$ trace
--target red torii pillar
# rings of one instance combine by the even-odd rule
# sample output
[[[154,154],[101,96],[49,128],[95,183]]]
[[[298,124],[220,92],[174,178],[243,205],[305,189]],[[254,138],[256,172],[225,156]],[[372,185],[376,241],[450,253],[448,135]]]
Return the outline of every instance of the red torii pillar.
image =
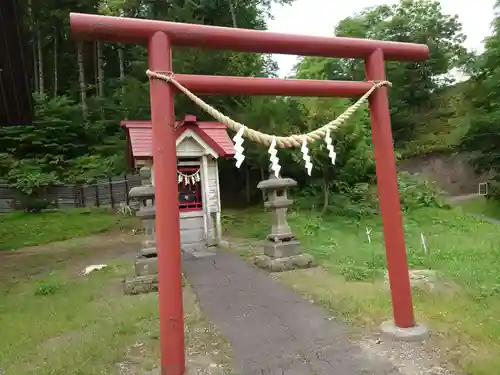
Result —
[[[385,81],[385,60],[402,61],[424,61],[430,56],[426,45],[335,37],[319,37],[283,34],[261,31],[149,20],[71,13],[70,20],[72,33],[76,37],[110,42],[148,44],[149,69],[156,72],[170,72],[172,68],[172,46],[184,46],[258,53],[271,53],[365,59],[367,81]],[[177,194],[174,98],[175,93],[173,87],[163,81],[152,79],[150,83],[151,111],[153,130],[153,151],[155,170],[157,243],[159,268],[159,293],[161,364],[161,375],[182,375],[185,369],[184,336],[179,218]],[[395,330],[415,327],[397,180],[387,90],[384,86],[376,90],[370,98],[370,110],[378,187],[392,301]],[[355,97],[363,95],[373,85],[369,82],[301,80],[288,80],[242,77],[176,75],[176,80],[191,91],[202,94],[290,95],[301,96]]]

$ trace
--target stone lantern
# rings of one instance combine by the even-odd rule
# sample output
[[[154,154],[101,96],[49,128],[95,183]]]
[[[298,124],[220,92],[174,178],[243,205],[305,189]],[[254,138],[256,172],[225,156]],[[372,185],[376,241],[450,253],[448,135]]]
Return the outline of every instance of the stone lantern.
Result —
[[[274,172],[270,171],[270,177],[266,180],[262,181],[256,186],[266,194],[267,200],[264,204],[268,211],[271,217],[271,231],[267,236],[264,245],[264,254],[255,258],[255,264],[260,267],[274,271],[281,271],[299,268],[310,268],[313,264],[313,260],[310,255],[301,253],[300,243],[292,232],[287,220],[287,208],[293,204],[293,200],[288,198],[287,193],[288,188],[296,186],[297,182],[293,179],[287,178],[276,177]]]
[[[140,171],[140,176],[142,177],[141,186],[132,188],[129,193],[130,198],[135,202],[137,209],[136,216],[140,218],[144,232],[141,247],[136,257],[134,269],[135,273],[134,277],[125,281],[125,293],[130,294],[144,293],[157,290],[157,282],[158,266],[156,246],[155,221],[156,213],[154,187],[151,182],[151,172],[149,167],[143,167]]]

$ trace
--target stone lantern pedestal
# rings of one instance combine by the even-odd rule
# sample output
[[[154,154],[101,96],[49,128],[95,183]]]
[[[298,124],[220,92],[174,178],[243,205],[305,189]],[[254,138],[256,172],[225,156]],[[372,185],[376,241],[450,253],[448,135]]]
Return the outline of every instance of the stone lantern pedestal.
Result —
[[[136,257],[133,277],[125,279],[125,294],[131,294],[146,293],[148,292],[157,291],[158,283],[158,261],[156,248],[155,219],[156,214],[154,188],[151,183],[151,178],[150,168],[144,167],[139,171],[142,178],[142,185],[131,189],[129,193],[130,198],[139,206],[135,216],[140,217],[144,232],[141,247]]]
[[[266,193],[267,200],[264,204],[268,211],[271,217],[271,231],[267,236],[264,245],[264,254],[255,258],[254,263],[259,267],[274,272],[284,271],[299,268],[308,268],[314,265],[313,258],[308,254],[302,254],[300,247],[300,243],[292,232],[287,220],[287,210],[290,205],[293,204],[293,200],[287,197],[287,188],[298,185],[295,180],[288,178],[277,178],[271,171],[269,179],[260,182],[257,187]]]

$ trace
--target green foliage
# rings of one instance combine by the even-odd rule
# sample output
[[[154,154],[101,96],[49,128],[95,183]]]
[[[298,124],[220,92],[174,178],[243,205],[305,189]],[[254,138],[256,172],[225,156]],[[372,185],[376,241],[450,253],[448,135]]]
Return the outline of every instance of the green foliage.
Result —
[[[124,132],[118,125],[122,119],[149,120],[149,83],[144,73],[147,68],[147,50],[142,46],[83,42],[81,57],[69,36],[68,13],[72,11],[256,29],[265,29],[272,4],[290,4],[294,0],[233,0],[234,12],[230,9],[228,0],[151,2],[142,0],[87,0],[79,2],[71,0],[62,5],[53,0],[40,4],[23,0],[26,11],[25,26],[32,39],[37,91],[34,95],[36,120],[33,126],[1,129],[0,177],[29,197],[29,206],[43,206],[51,203],[38,201],[45,187],[60,183],[87,183],[124,172],[126,168]],[[387,62],[387,75],[393,86],[390,90],[392,123],[396,147],[402,157],[438,150],[455,149],[469,128],[487,128],[495,119],[494,111],[484,110],[485,116],[470,116],[469,84],[450,85],[446,76],[452,68],[464,68],[477,75],[477,81],[486,80],[495,69],[494,40],[488,41],[485,56],[477,59],[466,53],[461,44],[464,39],[458,18],[443,13],[437,0],[402,0],[397,4],[368,8],[341,21],[335,28],[335,35],[429,44],[431,59],[421,63]],[[333,135],[337,156],[336,166],[332,166],[323,141],[309,145],[314,167],[311,178],[305,174],[300,150],[280,150],[279,155],[284,174],[299,181],[298,196],[323,211],[342,211],[358,217],[377,212],[369,198],[375,183],[375,171],[368,111],[363,107]],[[351,104],[351,100],[278,97],[217,97],[203,98],[228,115],[263,132],[283,135],[309,132],[337,117]],[[246,76],[276,76],[277,64],[267,55],[177,48],[173,56],[174,71],[183,73]],[[306,57],[297,65],[296,76],[300,78],[364,80],[363,62],[358,60]],[[245,142],[246,160],[250,173],[268,170],[267,148]],[[194,114],[203,120],[208,116],[183,95],[176,95],[177,115]],[[234,186],[235,170],[229,163],[221,163],[221,185]],[[477,154],[490,162],[495,152]],[[475,139],[475,150],[485,147]],[[424,198],[411,196],[411,203]],[[38,56],[40,43],[42,62]]]
[[[500,177],[499,175],[495,175],[489,182],[488,180],[488,194],[486,195],[486,199],[491,200],[497,202],[495,203],[490,203],[493,205],[497,205],[500,201]],[[494,215],[491,217],[495,217],[499,215]]]
[[[39,283],[36,285],[35,296],[48,296],[56,294],[57,292],[61,290],[62,285],[59,282],[52,280],[48,281],[43,281]]]
[[[39,164],[34,159],[24,159],[11,163],[9,171],[6,176],[9,183],[21,193],[21,208],[29,212],[38,212],[49,207],[52,202],[43,195],[48,187],[59,182],[58,176],[55,171],[48,171]]]
[[[367,108],[363,107],[335,131],[332,135],[334,145],[337,155],[335,167],[331,163],[325,143],[321,141],[315,142],[311,147],[312,160],[316,174],[323,177],[330,185],[336,185],[336,189],[341,189],[340,184],[350,186],[356,183],[371,181],[374,175],[374,162],[371,144],[371,134]],[[303,107],[305,122],[305,128],[300,130],[304,132],[313,130],[333,120],[339,116],[348,108],[350,103],[346,100],[319,98],[321,99],[303,99],[298,102]],[[300,166],[302,157],[298,149],[294,154],[294,161]]]
[[[59,181],[55,171],[47,171],[33,159],[21,159],[13,162],[10,166],[11,170],[7,173],[7,177],[12,186],[18,189],[23,193],[27,195],[31,195],[48,186],[55,184]]]
[[[453,68],[461,66],[466,56],[465,49],[461,44],[465,38],[461,31],[461,25],[456,16],[449,16],[444,14],[438,1],[428,0],[403,0],[392,6],[385,5],[369,8],[340,22],[335,29],[335,35],[339,36],[356,37],[404,42],[423,43],[429,46],[431,57],[426,62],[413,63],[388,62],[386,66],[388,79],[393,83],[390,94],[392,125],[396,146],[402,146],[414,137],[420,126],[427,126],[428,114],[440,109],[439,104],[431,99],[436,89],[443,85],[443,76]],[[364,67],[362,61],[327,58],[306,57],[298,64],[296,75],[300,78],[341,79],[364,80]]]
[[[482,216],[493,219],[500,220],[500,201],[497,199],[491,199],[490,200],[491,196],[484,197],[478,196],[473,199],[468,199],[464,201],[459,203],[460,207],[466,212],[471,213],[475,215]],[[496,192],[495,196],[498,196],[498,190],[499,186],[497,185],[495,188]]]
[[[339,273],[344,276],[347,281],[372,281],[379,277],[384,273],[379,269],[373,269],[366,266],[346,265],[339,267]]]
[[[401,151],[404,158],[408,158],[414,156],[424,155],[433,152],[451,152],[458,149],[465,138],[470,127],[471,122],[474,118],[473,108],[468,95],[470,88],[470,82],[466,81],[450,86],[442,87],[434,91],[430,99],[433,110],[428,112],[424,122],[419,125],[410,141],[404,145]]]
[[[328,216],[338,216],[354,218],[359,220],[372,217],[380,212],[377,188],[375,184],[375,177],[372,182],[361,182],[350,184],[338,184],[338,188],[333,188],[329,191],[330,197],[327,207],[323,207],[322,212]],[[448,208],[444,201],[442,192],[433,184],[416,176],[401,171],[398,175],[398,186],[399,190],[401,207],[404,212],[412,212],[418,209],[425,208]],[[296,205],[299,210],[309,209],[317,213],[321,205],[318,198],[320,195],[319,190],[312,187],[299,190],[299,195],[296,201]],[[322,225],[317,224],[319,228]]]
[[[106,131],[102,130],[103,122],[96,122],[93,126],[85,125],[79,105],[67,97],[59,96],[52,98],[42,95],[35,95],[35,102],[36,123],[32,126],[0,128],[2,142],[6,147],[7,152],[0,155],[0,170],[10,185],[14,187],[27,196],[35,199],[44,192],[47,187],[64,182],[91,182],[98,178],[110,176],[122,172],[124,167],[123,157],[123,151],[116,155],[117,145],[124,147],[123,142],[119,139],[111,143],[111,151],[106,149],[106,141],[111,138],[102,138]],[[99,154],[89,155],[98,149]]]
[[[462,144],[464,149],[473,153],[473,161],[479,171],[492,170],[498,171],[500,167],[500,154],[498,146],[500,139],[500,89],[498,85],[500,78],[500,67],[498,63],[500,56],[500,21],[499,4],[495,3],[496,16],[493,25],[493,34],[485,40],[485,51],[473,63],[471,69],[471,84],[467,93],[472,103],[474,111],[470,126]]]
[[[79,65],[80,58],[69,34],[69,12],[97,13],[142,18],[165,19],[173,21],[263,29],[272,4],[289,4],[293,0],[241,0],[234,3],[234,15],[230,12],[227,0],[194,2],[177,0],[161,3],[139,0],[114,0],[110,1],[90,0],[79,2],[71,0],[62,5],[52,0],[45,3],[43,7],[37,2],[23,0],[22,4],[26,9],[25,29],[32,39],[35,87],[38,91],[34,94],[35,121],[32,126],[0,129],[1,148],[0,161],[0,178],[19,190],[33,201],[42,194],[45,187],[60,183],[86,183],[125,172],[125,135],[119,124],[122,119],[145,120],[150,119],[149,102],[149,83],[144,73],[147,67],[147,53],[143,46],[122,46],[83,42],[83,65]],[[178,49],[174,55],[174,67],[182,66],[182,73],[264,76],[275,74],[276,64],[267,56],[254,54]],[[250,100],[249,98],[213,98],[210,103],[231,114]],[[180,114],[192,113],[200,117],[207,117],[183,95],[176,97],[176,112]],[[85,82],[76,81],[78,76],[83,76]]]
[[[442,199],[442,192],[432,183],[428,181],[406,173],[398,173],[398,184],[401,204],[404,210],[407,211],[422,208],[440,208],[445,207],[444,201]]]
[[[66,180],[73,183],[90,183],[94,181],[119,174],[124,171],[124,161],[120,154],[107,157],[104,157],[100,155],[84,155],[71,160],[68,164],[69,169],[66,175]]]

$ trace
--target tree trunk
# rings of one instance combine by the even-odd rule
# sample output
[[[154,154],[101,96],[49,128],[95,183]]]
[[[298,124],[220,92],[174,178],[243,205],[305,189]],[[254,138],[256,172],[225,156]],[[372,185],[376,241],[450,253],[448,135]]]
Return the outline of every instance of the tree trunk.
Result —
[[[43,58],[42,41],[41,37],[40,26],[38,22],[37,21],[36,26],[37,41],[38,57],[38,68],[39,88],[39,92],[42,96],[44,93],[44,77]]]
[[[38,64],[38,60],[36,46],[35,40],[36,42],[36,36],[34,35],[32,46],[33,61],[33,65],[34,71],[33,70],[34,84],[34,88],[36,92],[39,92],[39,83]]]
[[[96,41],[97,57],[97,70],[98,92],[98,96],[102,98],[104,95],[104,64],[102,50],[102,45],[100,41]]]
[[[233,0],[228,0],[229,4],[230,11],[232,19],[233,27],[235,28],[239,27],[237,25],[236,15],[234,7]]]
[[[93,42],[93,55],[92,59],[93,65],[93,78],[96,96],[98,97],[100,96],[99,89],[98,76],[97,47],[97,42]]]
[[[32,1],[28,0],[29,33],[31,37],[32,43],[31,42],[32,48],[33,74],[34,80],[34,86],[35,92],[39,92],[39,83],[38,66],[38,62],[36,44],[37,36],[35,32],[35,24],[33,14],[32,5]]]
[[[260,180],[263,181],[265,180],[265,174],[264,169],[261,165],[260,168]],[[265,203],[266,198],[266,194],[264,190],[261,190],[262,194],[263,203],[264,201]]]
[[[53,71],[54,77],[54,87],[53,89],[54,93],[54,97],[56,97],[58,93],[58,39],[57,30],[55,27],[54,34],[54,68],[53,66],[54,72]]]
[[[121,91],[123,95],[125,92],[124,82],[125,80],[125,72],[124,53],[123,46],[119,45],[118,48],[119,67],[120,81],[122,86],[121,87]]]
[[[124,108],[123,103],[124,99],[123,98],[125,94],[125,72],[124,53],[123,46],[119,44],[118,48],[119,68],[120,79],[121,89],[121,101],[122,107],[124,111],[124,119],[127,120],[128,118],[128,112],[126,108]]]
[[[247,204],[250,204],[251,197],[250,182],[250,168],[247,163],[245,170],[245,190],[246,200]]]
[[[326,213],[326,211],[329,205],[329,181],[328,176],[325,171],[325,173],[323,177],[323,201],[322,214]]]
[[[87,120],[88,116],[88,110],[86,100],[86,87],[84,67],[83,48],[83,42],[79,41],[77,45],[77,55],[78,69],[79,75],[78,75],[80,91],[80,95],[82,112],[84,119]]]

